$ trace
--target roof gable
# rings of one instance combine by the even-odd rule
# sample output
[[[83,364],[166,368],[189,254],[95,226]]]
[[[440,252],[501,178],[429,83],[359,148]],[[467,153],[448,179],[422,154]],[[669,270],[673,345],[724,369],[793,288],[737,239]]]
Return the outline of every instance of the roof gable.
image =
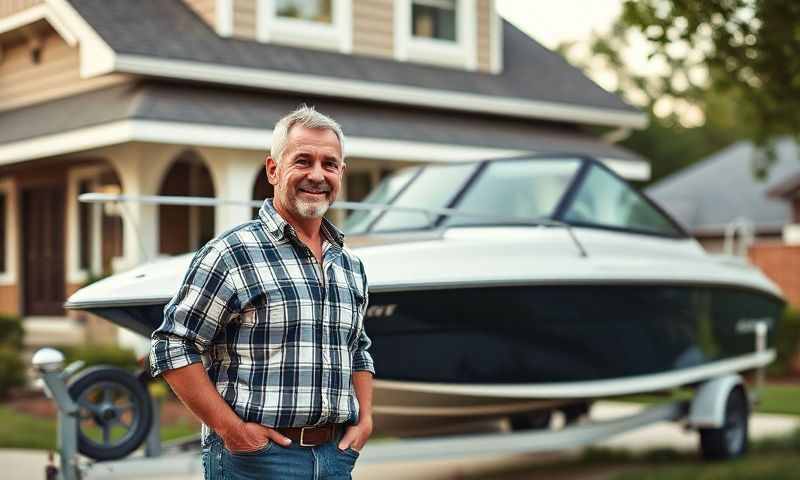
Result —
[[[765,180],[756,179],[752,166],[755,150],[751,142],[739,142],[695,164],[659,181],[647,189],[647,194],[665,208],[689,230],[695,233],[721,233],[726,225],[739,218],[750,220],[759,230],[777,230],[790,220],[790,206],[784,201],[769,197],[768,192],[771,186],[798,171],[800,167],[797,144],[789,139],[783,139],[776,144],[777,161],[771,167]]]

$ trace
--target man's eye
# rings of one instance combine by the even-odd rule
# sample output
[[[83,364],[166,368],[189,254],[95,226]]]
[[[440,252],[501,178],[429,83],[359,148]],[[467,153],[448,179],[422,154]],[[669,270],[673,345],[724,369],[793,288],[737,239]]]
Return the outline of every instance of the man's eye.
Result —
[[[295,164],[303,165],[307,165],[309,163],[308,159],[302,157],[295,160]]]

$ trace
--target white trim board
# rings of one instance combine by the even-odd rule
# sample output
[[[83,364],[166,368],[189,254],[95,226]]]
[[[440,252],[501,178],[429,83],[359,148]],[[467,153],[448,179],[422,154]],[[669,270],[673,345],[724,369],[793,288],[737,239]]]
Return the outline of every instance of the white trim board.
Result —
[[[517,117],[572,122],[584,124],[622,126],[634,128],[644,128],[647,124],[647,116],[640,112],[631,112],[509,97],[495,97],[477,94],[399,85],[277,71],[228,66],[180,60],[169,60],[133,55],[116,55],[114,68],[116,72],[157,77],[165,77],[287,91],[308,94],[353,98],[372,101],[376,100],[402,104],[462,111],[489,113]]]
[[[0,145],[0,165],[44,157],[70,153],[129,142],[149,142],[227,148],[236,148],[263,151],[270,148],[272,129],[262,129],[143,120],[124,120],[117,122]],[[520,155],[533,152],[529,150],[507,149],[406,141],[351,136],[346,138],[346,151],[349,156],[362,157],[379,160],[397,160],[427,162],[440,162],[472,160]],[[601,158],[603,162],[626,178],[641,179],[649,174],[650,169],[648,163],[606,158]]]
[[[122,120],[116,122],[22,140],[0,145],[0,165],[94,149],[129,142],[146,142],[266,151],[271,143],[272,129],[265,129],[145,120]],[[443,162],[505,157],[535,152],[528,150],[495,148],[407,141],[352,136],[345,139],[345,149],[348,156],[361,157],[377,160],[397,160],[421,162]],[[650,166],[645,162],[601,158],[607,165],[625,178],[639,180],[649,178]]]

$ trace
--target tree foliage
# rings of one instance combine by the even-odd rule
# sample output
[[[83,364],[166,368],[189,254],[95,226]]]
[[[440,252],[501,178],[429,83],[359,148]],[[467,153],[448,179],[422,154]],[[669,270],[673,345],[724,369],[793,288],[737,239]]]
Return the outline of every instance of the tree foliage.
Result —
[[[782,135],[800,136],[800,3],[796,0],[625,0],[620,20],[622,28],[632,28],[642,33],[652,48],[651,58],[668,66],[663,76],[656,81],[659,88],[649,92],[654,95],[668,95],[697,103],[703,108],[709,91],[735,100],[737,108],[731,121],[748,122],[750,137],[760,146]]]
[[[588,52],[576,53],[576,45],[561,45],[560,51],[591,73],[602,72],[617,92],[650,112],[651,124],[646,130],[634,132],[623,144],[653,160],[653,180],[688,165],[738,140],[752,140],[763,149],[753,159],[754,175],[762,178],[773,158],[770,141],[784,135],[800,136],[800,0],[626,0],[621,15],[607,34],[594,34]],[[630,51],[635,40],[645,44],[649,69],[644,73],[635,71],[623,53]]]

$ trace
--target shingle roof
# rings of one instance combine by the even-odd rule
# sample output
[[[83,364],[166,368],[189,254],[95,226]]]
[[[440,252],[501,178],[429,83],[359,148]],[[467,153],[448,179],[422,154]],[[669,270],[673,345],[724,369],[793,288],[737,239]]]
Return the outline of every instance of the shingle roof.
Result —
[[[768,197],[767,193],[771,186],[800,171],[800,150],[795,142],[789,139],[781,139],[776,146],[776,161],[771,167],[766,178],[760,181],[754,173],[753,164],[756,150],[750,142],[739,142],[715,154],[656,183],[647,189],[647,194],[667,210],[690,231],[697,234],[717,234],[724,230],[725,225],[740,217],[750,220],[761,231],[777,231],[790,220],[791,209],[787,202]]]
[[[335,118],[342,126],[347,135],[361,137],[544,152],[567,152],[641,162],[641,157],[618,146],[605,143],[573,126],[559,125],[543,122],[499,118],[467,113],[455,116],[446,112],[417,109],[339,99],[309,97],[196,85],[160,83],[150,81],[107,88],[11,111],[0,113],[0,144],[129,119],[162,121],[264,129],[271,129],[277,120],[301,103],[312,105]]]
[[[284,46],[219,36],[180,0],[69,0],[78,12],[115,52],[119,53],[312,75],[477,94],[561,103],[627,112],[639,112],[619,97],[604,90],[554,52],[550,51],[507,22],[503,22],[504,56],[504,71],[498,75],[416,64],[385,59]]]

